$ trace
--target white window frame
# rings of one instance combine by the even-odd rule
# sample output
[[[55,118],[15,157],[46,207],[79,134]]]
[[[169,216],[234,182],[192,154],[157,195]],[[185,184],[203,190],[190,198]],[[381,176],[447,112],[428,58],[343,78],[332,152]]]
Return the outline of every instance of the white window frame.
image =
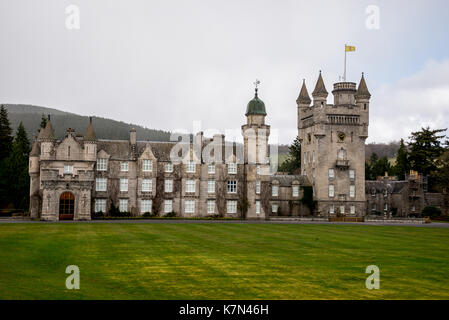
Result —
[[[261,167],[262,166],[258,165],[256,167],[256,174],[259,175],[261,174]]]
[[[129,188],[129,182],[127,178],[121,178],[120,181],[120,192],[128,192]]]
[[[228,200],[227,203],[227,213],[233,214],[237,213],[237,201],[235,200]]]
[[[151,213],[152,211],[152,200],[144,199],[142,200],[141,201],[141,214],[147,213],[147,212]]]
[[[256,194],[260,194],[261,192],[261,181],[257,180],[259,181],[256,181],[256,189],[255,187],[256,191],[255,189]]]
[[[335,213],[335,209],[334,204],[331,204],[329,208],[329,212],[330,214],[334,214]]]
[[[209,164],[208,167],[208,174],[215,174],[215,164]]]
[[[299,197],[299,186],[295,185],[293,186],[292,187],[292,196],[295,197]]]
[[[171,163],[165,163],[165,172],[169,173],[173,172],[173,164]]]
[[[215,213],[215,200],[207,200],[207,212],[208,214],[212,214]]]
[[[277,185],[272,185],[272,196],[274,197],[278,197],[279,195],[279,186]]]
[[[190,160],[186,162],[186,172],[189,173],[195,173],[196,171],[196,166],[194,161]]]
[[[169,193],[173,192],[173,180],[171,179],[165,179],[164,184],[164,189],[165,193]]]
[[[335,172],[333,168],[330,168],[328,172],[328,174],[329,180],[333,180],[335,177]]]
[[[142,179],[142,181],[141,188],[142,192],[152,192],[152,179]]]
[[[119,199],[119,211],[122,212],[128,212],[128,199]]]
[[[330,184],[328,188],[328,193],[329,197],[333,198],[335,195],[335,189],[333,184]]]
[[[127,161],[122,161],[121,164],[121,172],[128,172],[129,170],[129,162]]]
[[[237,193],[237,181],[235,180],[228,180],[227,183],[227,193],[229,193],[233,194]]]
[[[184,212],[187,213],[195,213],[195,200],[185,200],[184,205]]]
[[[145,172],[152,172],[153,168],[153,161],[150,159],[143,159],[142,162],[142,171]]]
[[[101,212],[106,213],[106,199],[95,199],[95,211],[96,213]]]
[[[73,174],[73,165],[64,165],[64,174]]]
[[[105,158],[98,158],[97,161],[97,171],[107,171],[107,160],[109,159]]]
[[[215,193],[215,180],[208,180],[207,191],[209,193]]]
[[[349,171],[349,177],[350,181],[354,181],[355,179],[355,170],[351,169]]]
[[[98,192],[103,192],[107,191],[107,178],[96,178],[96,189],[94,189]]]
[[[278,204],[272,204],[272,213],[277,213],[279,208]]]
[[[228,168],[228,174],[237,174],[237,163],[233,162],[231,162],[227,164]]]
[[[195,193],[195,180],[191,179],[187,179],[185,185],[185,192],[188,193]]]
[[[341,214],[345,214],[345,206],[343,205],[341,206],[340,207],[340,212]]]
[[[354,215],[356,213],[355,208],[354,204],[353,206],[352,204],[350,207],[350,214]]]
[[[173,212],[173,200],[169,199],[171,200],[164,200],[164,213],[169,213]]]
[[[255,210],[257,215],[259,215],[261,212],[261,208],[260,201],[258,200],[256,200],[255,205]]]
[[[355,185],[350,185],[349,190],[350,199],[351,198],[355,198]]]

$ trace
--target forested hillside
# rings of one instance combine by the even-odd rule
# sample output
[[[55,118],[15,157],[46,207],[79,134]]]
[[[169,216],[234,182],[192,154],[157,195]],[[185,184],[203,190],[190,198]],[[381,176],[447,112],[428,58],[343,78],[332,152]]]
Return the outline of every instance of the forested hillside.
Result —
[[[84,133],[87,128],[89,121],[89,117],[66,112],[50,108],[28,105],[19,105],[5,104],[9,117],[13,131],[15,132],[21,120],[26,130],[29,138],[36,134],[41,122],[42,115],[51,115],[51,121],[57,138],[63,137],[67,128],[71,128],[75,129],[77,133]],[[170,141],[170,132],[145,128],[141,126],[129,124],[119,121],[98,117],[93,117],[95,131],[98,138],[103,139],[120,139],[124,140],[129,139],[129,131],[132,126],[137,130],[137,136],[139,140],[166,141]]]

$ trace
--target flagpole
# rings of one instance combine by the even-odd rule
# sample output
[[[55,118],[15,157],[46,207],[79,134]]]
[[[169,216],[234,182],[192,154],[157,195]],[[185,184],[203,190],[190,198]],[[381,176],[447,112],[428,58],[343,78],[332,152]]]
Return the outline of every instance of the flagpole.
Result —
[[[344,75],[343,79],[344,77],[344,82],[346,82],[346,54],[347,56],[346,47],[346,43],[345,45],[345,51],[344,66]]]

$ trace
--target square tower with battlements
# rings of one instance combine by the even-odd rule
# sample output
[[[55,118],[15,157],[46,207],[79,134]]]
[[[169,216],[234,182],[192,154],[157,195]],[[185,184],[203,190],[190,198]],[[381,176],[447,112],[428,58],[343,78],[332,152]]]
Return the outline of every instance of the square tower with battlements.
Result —
[[[369,92],[363,74],[358,88],[354,82],[343,82],[335,83],[332,93],[334,97],[334,104],[327,104],[328,94],[320,71],[315,88],[312,94],[313,102],[310,98],[304,81],[297,101],[298,111],[298,137],[301,143],[302,154],[301,173],[307,176],[313,187],[314,198],[317,202],[317,215],[322,216],[334,216],[338,215],[355,216],[365,216],[365,141],[368,136],[369,112],[369,101],[371,96]]]

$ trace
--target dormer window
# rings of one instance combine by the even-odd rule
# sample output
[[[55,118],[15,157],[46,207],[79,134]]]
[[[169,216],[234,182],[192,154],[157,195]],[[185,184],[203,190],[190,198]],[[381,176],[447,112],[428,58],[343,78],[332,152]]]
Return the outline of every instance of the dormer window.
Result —
[[[152,165],[152,160],[145,160],[147,159],[143,160],[142,165],[142,170],[146,172],[150,172],[152,171],[153,163]]]
[[[121,164],[121,171],[124,172],[128,172],[129,170],[129,162],[127,161],[122,161]]]
[[[165,172],[169,172],[167,173],[173,172],[173,164],[171,163],[166,163],[165,166]]]
[[[107,169],[107,159],[105,158],[100,158],[98,159],[97,160],[97,171],[106,171]]]

